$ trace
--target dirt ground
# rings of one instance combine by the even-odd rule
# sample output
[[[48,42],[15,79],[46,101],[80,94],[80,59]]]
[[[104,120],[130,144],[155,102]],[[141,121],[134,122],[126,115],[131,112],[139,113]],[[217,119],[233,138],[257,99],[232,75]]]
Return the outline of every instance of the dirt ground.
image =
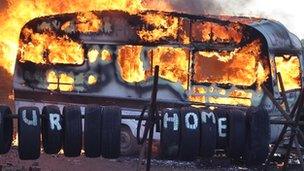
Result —
[[[95,170],[118,171],[133,171],[137,169],[138,165],[138,157],[122,157],[118,159],[109,160],[102,158],[88,158],[83,155],[79,157],[71,158],[64,157],[62,154],[58,155],[48,155],[42,153],[40,158],[37,160],[29,160],[25,161],[19,159],[18,155],[18,151],[16,147],[13,147],[9,153],[0,156],[0,170],[21,170],[19,171],[28,170],[57,170],[67,171],[70,170],[75,171],[80,170],[91,171]],[[244,168],[231,165],[229,161],[225,160],[218,160],[213,163],[211,168],[210,165],[212,163],[204,164],[198,161],[192,162],[188,162],[166,161],[152,159],[152,166],[151,170],[163,171],[172,170],[182,171],[191,170],[248,170]],[[143,162],[140,169],[145,171],[145,166]]]
[[[117,159],[105,159],[100,157],[98,158],[88,158],[83,155],[74,158],[70,158],[66,157],[62,154],[56,155],[49,155],[42,153],[38,160],[20,160],[18,156],[18,152],[17,147],[12,147],[9,153],[0,156],[0,171],[38,171],[42,170],[51,171],[93,171],[97,170],[112,171],[133,171],[137,170],[138,166],[138,160],[137,156],[129,157],[121,157]],[[247,168],[243,166],[238,164],[232,163],[229,159],[221,157],[215,157],[207,161],[198,160],[193,162],[189,162],[173,161],[164,160],[152,159],[151,168],[152,171],[196,171],[200,170],[213,171],[230,171],[249,170],[258,171],[262,170],[262,167],[254,168]],[[293,165],[286,169],[292,171],[296,171],[301,170],[299,165]],[[273,171],[282,170],[276,167],[272,166],[267,170]],[[143,161],[140,166],[141,170],[145,170],[145,164]]]

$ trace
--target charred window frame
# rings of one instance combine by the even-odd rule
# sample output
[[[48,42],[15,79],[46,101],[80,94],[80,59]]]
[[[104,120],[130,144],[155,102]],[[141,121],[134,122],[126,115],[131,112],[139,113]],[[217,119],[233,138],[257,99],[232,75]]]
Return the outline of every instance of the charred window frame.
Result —
[[[75,84],[75,78],[74,74],[71,73],[57,72],[53,70],[50,70],[46,72],[46,75],[47,79],[46,79],[48,86],[47,84],[47,89],[52,91],[69,92],[73,92],[76,85]]]
[[[141,70],[144,74],[141,79],[136,81],[132,80],[132,81],[124,79],[122,72],[128,72],[122,69],[119,60],[119,54],[120,49],[126,46],[130,46],[130,48],[134,47],[135,48],[139,46],[133,45],[122,45],[117,47],[117,55],[115,63],[116,63],[116,70],[119,71],[119,78],[125,83],[133,85],[136,84],[149,81],[150,78],[153,77],[153,69],[156,65],[160,65],[160,78],[164,79],[170,83],[176,84],[181,84],[185,90],[189,88],[189,77],[191,52],[190,48],[186,47],[182,47],[170,45],[148,46],[141,46],[141,51],[137,57],[136,61],[139,60],[144,66],[137,66],[137,70]],[[130,64],[136,64],[135,62]],[[169,58],[175,58],[173,59]]]
[[[85,64],[86,57],[84,47],[82,46],[80,47],[83,49],[81,62],[77,63],[69,62],[52,62],[49,58],[48,53],[49,55],[49,50],[45,50],[43,53],[42,58],[40,58],[44,61],[36,61],[29,59],[24,59],[23,56],[25,52],[19,52],[18,57],[18,62],[21,63],[30,63],[42,65],[50,65],[63,66],[61,67],[68,66],[81,66]]]
[[[59,30],[58,32],[57,25],[59,24],[59,20],[46,19],[42,20],[36,20],[32,21],[23,27],[21,31],[20,38],[18,57],[18,62],[23,63],[31,63],[45,65],[80,66],[85,63],[85,52],[83,43],[78,39],[78,35],[72,34],[64,34]]]
[[[217,19],[206,18],[202,19],[193,19],[191,22],[190,34],[191,42],[199,44],[205,45],[208,47],[210,46],[233,47],[243,44],[248,41],[250,36],[249,36],[247,31],[244,31],[248,29],[248,28],[241,24],[228,21],[219,20]],[[204,32],[200,31],[202,30],[206,30]]]
[[[198,57],[195,55],[202,51],[194,51],[192,52],[191,65],[191,75],[190,77],[192,86],[193,85],[200,85],[204,86],[209,87],[213,84],[214,84],[218,87],[224,89],[229,89],[233,87],[234,86],[238,88],[239,89],[247,89],[256,90],[257,86],[257,82],[252,83],[254,84],[248,85],[237,84],[227,83],[221,83],[214,81],[216,82],[212,83],[207,81],[196,81],[195,78],[194,78],[197,73],[196,72],[195,66],[198,65],[195,61],[197,60],[194,58]],[[217,67],[216,67],[214,72],[218,72],[219,68]],[[205,63],[204,65],[201,66],[205,66]],[[206,51],[208,51],[207,49]],[[228,75],[227,77],[229,77]]]
[[[201,82],[195,81],[194,77],[195,71],[195,53],[202,52],[217,52],[219,53],[224,52],[228,52],[237,53],[239,48],[241,52],[243,48],[246,53],[246,46],[254,46],[259,43],[260,53],[259,57],[256,61],[255,67],[258,70],[262,68],[264,72],[258,72],[263,74],[259,74],[254,77],[258,78],[251,85],[247,84],[246,85],[229,83],[221,83],[213,82],[217,87],[225,89],[229,89],[234,86],[239,89],[247,89],[256,90],[263,83],[265,83],[267,87],[270,87],[271,77],[270,67],[271,67],[268,55],[268,51],[267,47],[266,42],[261,34],[252,28],[247,26],[240,23],[232,23],[228,21],[223,21],[215,19],[199,19],[197,20],[193,20],[191,27],[191,38],[195,48],[195,51],[193,51],[191,61],[191,85],[203,85],[208,87],[212,85],[212,83],[206,82]],[[213,35],[212,29],[211,29],[208,41],[201,41],[195,38],[194,29],[193,28],[195,23],[200,24],[201,22],[215,24],[215,27],[226,27],[226,31],[228,35],[227,39],[223,40],[211,37],[215,35]],[[242,32],[236,37],[238,38],[233,38],[237,32]],[[229,35],[228,33],[232,30],[233,34]],[[214,36],[219,37],[220,36]]]

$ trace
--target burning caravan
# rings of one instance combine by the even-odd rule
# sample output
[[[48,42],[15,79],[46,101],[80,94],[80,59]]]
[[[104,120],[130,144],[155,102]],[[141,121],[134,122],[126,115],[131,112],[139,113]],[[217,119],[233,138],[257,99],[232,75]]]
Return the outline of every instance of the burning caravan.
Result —
[[[215,149],[226,149],[229,156],[237,158],[242,156],[253,161],[264,161],[268,153],[268,145],[276,139],[282,127],[269,125],[269,118],[280,118],[281,115],[260,86],[265,85],[271,92],[279,103],[283,104],[277,73],[281,74],[289,103],[292,108],[300,92],[302,85],[303,56],[299,39],[278,22],[264,19],[220,16],[197,16],[184,14],[150,11],[134,14],[118,11],[92,11],[94,12],[64,14],[37,18],[27,23],[21,31],[18,58],[16,63],[14,79],[15,108],[20,110],[27,106],[37,106],[42,111],[45,106],[52,105],[60,107],[59,113],[65,113],[63,106],[74,104],[81,106],[81,113],[86,114],[85,105],[96,104],[104,107],[115,106],[121,110],[121,115],[139,115],[144,105],[150,100],[154,66],[159,66],[159,82],[157,100],[162,118],[160,141],[161,153],[168,157],[190,160],[198,156],[212,156]],[[135,140],[137,121],[121,119],[121,153],[132,153],[137,145]],[[111,115],[111,110],[104,110],[102,117]],[[250,154],[256,154],[256,158],[250,158]]]

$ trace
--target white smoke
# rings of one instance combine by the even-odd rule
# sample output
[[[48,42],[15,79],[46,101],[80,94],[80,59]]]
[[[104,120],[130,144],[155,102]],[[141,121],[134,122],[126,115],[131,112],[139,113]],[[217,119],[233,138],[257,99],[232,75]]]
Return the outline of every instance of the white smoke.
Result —
[[[292,32],[296,34],[300,38],[304,39],[304,1],[302,0],[251,0],[246,3],[238,4],[236,0],[235,1],[231,0],[214,0],[220,4],[224,4],[228,8],[223,8],[225,13],[232,15],[242,15],[260,17],[271,19],[279,21],[283,24]],[[246,1],[241,0],[244,2]]]
[[[276,20],[280,22],[288,28],[291,32],[296,34],[300,38],[304,39],[304,0],[241,0],[168,0],[176,11],[177,11],[195,14],[199,14],[230,15],[248,16],[255,17],[259,17]]]

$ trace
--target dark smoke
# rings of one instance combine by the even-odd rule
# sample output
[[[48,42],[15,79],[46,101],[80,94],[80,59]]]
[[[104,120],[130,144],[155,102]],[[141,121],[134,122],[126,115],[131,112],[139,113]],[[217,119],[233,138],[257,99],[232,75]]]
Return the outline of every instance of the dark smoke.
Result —
[[[6,8],[8,4],[6,0],[0,0],[0,10],[5,9]]]

